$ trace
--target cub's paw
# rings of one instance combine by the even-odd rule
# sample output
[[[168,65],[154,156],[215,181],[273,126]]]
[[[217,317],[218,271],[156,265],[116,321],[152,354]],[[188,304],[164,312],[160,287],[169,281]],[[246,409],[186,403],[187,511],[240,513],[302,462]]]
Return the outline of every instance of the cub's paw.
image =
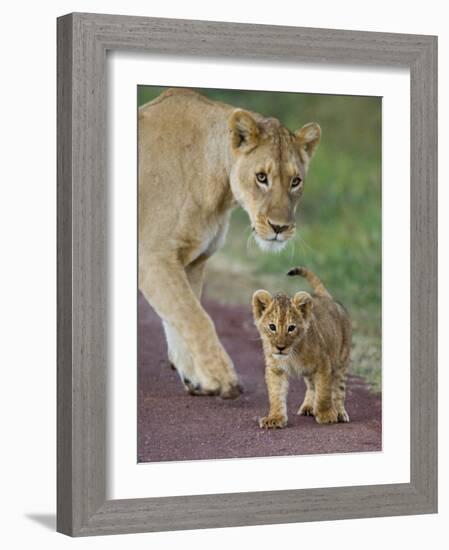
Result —
[[[287,427],[287,417],[278,415],[280,416],[267,416],[259,419],[259,427],[263,429],[282,428]]]
[[[315,413],[315,418],[318,423],[323,424],[336,423],[338,422],[338,418],[337,411],[332,408],[324,411],[320,411]]]
[[[338,412],[338,422],[341,422],[346,423],[350,421],[349,416],[345,409],[342,409],[344,410]]]
[[[297,415],[306,416],[313,416],[314,414],[313,410],[313,406],[312,406],[308,404],[302,404],[300,408],[298,409],[297,414]]]

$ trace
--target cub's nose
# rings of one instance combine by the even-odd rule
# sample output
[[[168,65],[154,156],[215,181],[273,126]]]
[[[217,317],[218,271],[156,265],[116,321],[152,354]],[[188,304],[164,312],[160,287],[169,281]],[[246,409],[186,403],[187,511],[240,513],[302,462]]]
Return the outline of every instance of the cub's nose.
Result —
[[[278,351],[282,352],[281,351],[285,350],[286,346],[284,345],[285,346],[276,345],[276,346],[278,350]]]
[[[276,234],[279,234],[287,230],[290,226],[288,225],[280,225],[273,223],[269,220],[268,221],[268,222],[270,226]]]

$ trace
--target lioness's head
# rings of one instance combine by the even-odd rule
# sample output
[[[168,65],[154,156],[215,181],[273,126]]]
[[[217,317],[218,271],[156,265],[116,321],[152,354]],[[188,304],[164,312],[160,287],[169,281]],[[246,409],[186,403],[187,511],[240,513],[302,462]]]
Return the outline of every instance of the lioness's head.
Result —
[[[230,115],[229,122],[233,160],[230,181],[232,190],[236,199],[249,215],[256,240],[263,250],[280,250],[295,233],[295,210],[302,194],[304,182],[310,161],[320,141],[321,131],[318,123],[309,123],[294,133],[283,127],[277,119],[267,118],[242,110],[236,110]]]
[[[291,298],[283,293],[272,296],[267,290],[259,290],[254,293],[252,300],[252,306],[255,323],[263,340],[265,348],[277,359],[287,358],[294,342],[298,342],[305,334],[309,326],[311,312],[313,303],[309,293],[302,291],[298,292]]]

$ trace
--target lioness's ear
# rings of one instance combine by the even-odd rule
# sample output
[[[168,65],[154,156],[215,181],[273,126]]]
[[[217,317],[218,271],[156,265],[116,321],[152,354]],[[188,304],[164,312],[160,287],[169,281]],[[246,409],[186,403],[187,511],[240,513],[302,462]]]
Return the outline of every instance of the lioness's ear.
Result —
[[[268,291],[264,290],[258,290],[253,294],[252,301],[252,306],[254,318],[257,320],[261,317],[262,314],[271,303],[272,301],[272,296]]]
[[[310,160],[315,152],[320,141],[321,135],[321,128],[316,122],[312,122],[305,125],[294,133],[300,146],[307,154]]]
[[[303,316],[306,320],[308,319],[312,310],[313,305],[312,298],[307,292],[301,291],[295,294],[292,300],[294,305],[299,309]]]
[[[257,146],[259,139],[259,129],[256,122],[250,114],[243,110],[235,110],[229,118],[228,123],[231,132],[232,146],[235,150],[238,150],[244,153],[248,153]]]

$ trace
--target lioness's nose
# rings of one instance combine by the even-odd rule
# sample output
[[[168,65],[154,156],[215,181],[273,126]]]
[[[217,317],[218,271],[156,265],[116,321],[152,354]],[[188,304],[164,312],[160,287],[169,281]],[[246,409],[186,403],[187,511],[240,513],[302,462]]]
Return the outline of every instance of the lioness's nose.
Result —
[[[279,351],[283,351],[286,347],[285,345],[281,346],[283,345],[276,345],[276,346]]]
[[[289,227],[289,225],[280,225],[272,223],[269,219],[268,222],[271,227],[276,234],[282,233],[282,232],[286,231]]]

